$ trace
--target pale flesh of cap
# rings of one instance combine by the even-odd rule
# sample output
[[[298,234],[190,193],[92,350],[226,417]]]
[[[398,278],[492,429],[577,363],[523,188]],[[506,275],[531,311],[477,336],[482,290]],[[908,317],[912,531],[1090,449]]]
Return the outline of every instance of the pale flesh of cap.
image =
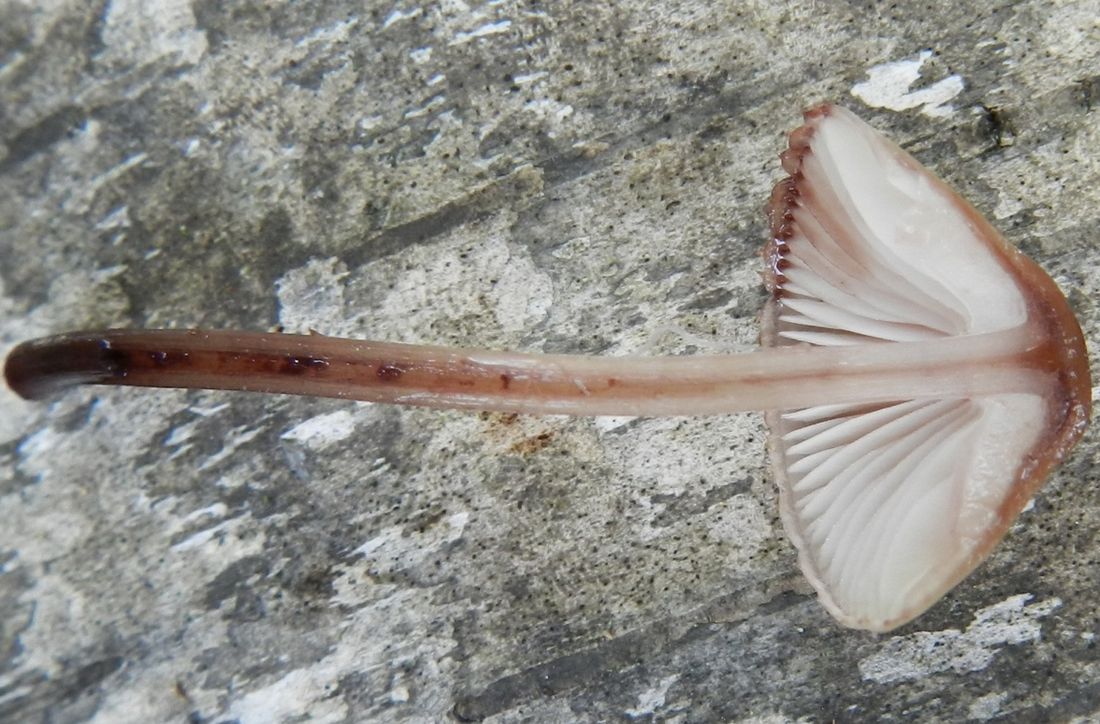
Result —
[[[826,104],[806,112],[804,125],[792,132],[782,162],[790,177],[776,185],[769,208],[774,240],[766,250],[771,299],[764,313],[762,343],[768,346],[859,346],[1005,335],[1015,330],[1032,340],[1021,347],[1016,368],[1021,379],[1001,393],[817,406],[767,413],[773,466],[780,491],[782,520],[799,553],[802,568],[830,612],[847,626],[880,631],[895,628],[923,612],[984,560],[1051,469],[1077,440],[1088,420],[1091,387],[1081,331],[1060,292],[1046,274],[1011,246],[970,206],[919,163],[846,109]],[[919,345],[912,359],[913,375],[922,375]],[[1037,383],[1028,390],[1025,375]]]

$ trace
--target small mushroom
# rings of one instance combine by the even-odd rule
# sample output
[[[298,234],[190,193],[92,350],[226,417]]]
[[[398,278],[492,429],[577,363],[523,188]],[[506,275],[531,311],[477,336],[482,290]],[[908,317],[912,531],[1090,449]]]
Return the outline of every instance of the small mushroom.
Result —
[[[784,524],[799,553],[801,567],[831,614],[847,626],[885,632],[920,615],[984,559],[1048,474],[1081,436],[1089,418],[1090,379],[1083,337],[1071,310],[1050,277],[1003,239],[975,210],[915,160],[844,108],[824,104],[805,113],[805,124],[792,132],[781,162],[790,176],[775,187],[768,207],[773,237],[765,250],[770,298],[763,315],[762,350],[739,355],[650,358],[522,354],[293,335],[197,330],[115,330],[67,334],[23,343],[9,354],[4,371],[8,385],[25,398],[38,398],[80,383],[225,389],[326,396],[388,403],[540,414],[663,416],[765,411]]]

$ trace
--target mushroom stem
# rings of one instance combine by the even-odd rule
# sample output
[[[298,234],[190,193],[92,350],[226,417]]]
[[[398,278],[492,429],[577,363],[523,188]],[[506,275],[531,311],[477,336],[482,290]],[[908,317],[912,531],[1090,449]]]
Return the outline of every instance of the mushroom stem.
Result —
[[[35,400],[74,384],[110,384],[153,387],[202,388],[323,396],[395,404],[541,414],[661,416],[715,414],[743,411],[793,409],[817,405],[884,402],[902,399],[960,397],[1016,391],[1045,391],[1054,377],[1044,336],[1027,325],[995,332],[909,343],[875,343],[834,347],[789,346],[763,349],[744,354],[661,357],[603,357],[510,353],[297,335],[228,331],[170,330],[117,330],[66,334],[20,344],[5,361],[6,383],[22,397]],[[1020,374],[1021,363],[1035,374]]]

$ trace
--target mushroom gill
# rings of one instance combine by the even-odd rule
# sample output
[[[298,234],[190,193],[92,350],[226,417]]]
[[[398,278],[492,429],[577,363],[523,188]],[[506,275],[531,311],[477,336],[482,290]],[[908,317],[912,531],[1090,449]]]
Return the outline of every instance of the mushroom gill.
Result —
[[[846,626],[886,631],[919,615],[985,558],[1050,470],[1081,436],[1089,416],[1090,382],[1082,334],[1065,300],[1047,274],[1006,243],[981,216],[918,163],[845,109],[825,104],[807,112],[781,159],[790,177],[776,185],[769,207],[773,236],[765,251],[770,300],[763,314],[762,349],[746,354],[654,358],[524,354],[253,332],[186,330],[112,330],[66,334],[22,343],[6,358],[6,384],[23,397],[38,398],[80,383],[226,389],[326,396],[398,404],[545,414],[658,416],[765,411],[784,524],[799,553],[801,566],[830,612]]]
[[[917,617],[978,565],[1007,530],[1047,474],[1080,437],[1089,417],[1090,383],[1083,337],[1067,303],[1046,273],[1012,247],[966,202],[907,154],[846,109],[824,104],[805,113],[805,124],[792,132],[781,162],[790,176],[775,187],[769,207],[773,241],[766,250],[771,297],[763,315],[762,344],[779,347],[801,344],[859,349],[915,341],[972,340],[1021,332],[1021,346],[999,364],[1011,378],[1000,391],[966,395],[899,396],[897,400],[826,405],[766,412],[774,472],[779,486],[783,524],[799,552],[801,567],[832,614],[847,626],[883,631]],[[927,359],[917,346],[910,364],[914,381],[925,374]]]

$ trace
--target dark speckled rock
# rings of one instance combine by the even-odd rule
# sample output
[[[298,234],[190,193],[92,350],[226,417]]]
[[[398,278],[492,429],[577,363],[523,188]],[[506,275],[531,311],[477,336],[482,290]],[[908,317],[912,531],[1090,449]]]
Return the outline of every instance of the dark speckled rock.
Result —
[[[763,201],[780,172],[776,156],[801,107],[828,98],[849,104],[954,183],[1062,284],[1094,345],[1100,334],[1100,84],[1095,3],[989,2],[979,6],[661,2],[226,3],[203,0],[64,2],[0,7],[0,354],[33,335],[99,326],[230,326],[534,350],[612,353],[718,352],[750,348],[756,336]],[[580,420],[430,412],[326,401],[198,392],[83,389],[37,405],[0,393],[0,719],[11,721],[676,721],[1083,721],[1100,714],[1097,582],[1100,565],[1097,436],[1091,431],[989,561],[920,620],[885,637],[840,629],[815,602],[778,525],[758,417]]]

